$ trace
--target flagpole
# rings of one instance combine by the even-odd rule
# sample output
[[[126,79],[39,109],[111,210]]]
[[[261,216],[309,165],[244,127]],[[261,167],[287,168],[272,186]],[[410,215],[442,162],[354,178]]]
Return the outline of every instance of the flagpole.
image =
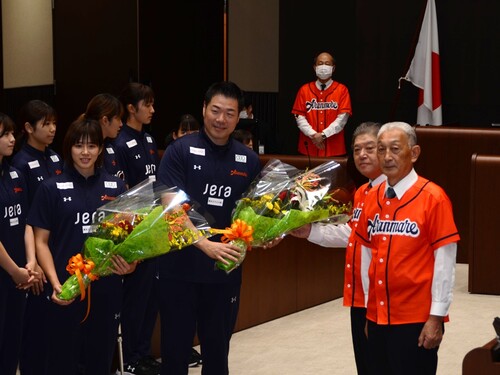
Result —
[[[409,69],[417,46],[420,32],[425,14],[426,9],[428,0],[423,0],[423,5],[416,31],[415,31],[410,49],[405,66],[402,71],[403,73],[399,76],[404,76]],[[400,84],[398,86],[389,117],[389,121],[396,121],[395,117],[397,108],[399,104],[401,93]]]

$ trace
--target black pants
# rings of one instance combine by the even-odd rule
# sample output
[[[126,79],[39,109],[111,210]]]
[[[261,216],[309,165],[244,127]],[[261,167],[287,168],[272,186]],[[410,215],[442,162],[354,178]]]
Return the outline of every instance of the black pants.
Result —
[[[366,375],[370,374],[369,369],[368,341],[365,333],[366,317],[366,308],[358,307],[351,307],[350,311],[351,325],[351,329],[354,352],[357,370],[357,375]]]
[[[406,324],[398,325],[378,325],[371,321],[368,321],[368,341],[370,360],[370,366],[373,374],[378,375],[432,375],[436,374],[437,368],[437,354],[438,348],[432,349],[425,349],[423,346],[418,348],[418,338],[425,323]]]
[[[239,305],[240,284],[228,283],[198,283],[176,280],[160,279],[161,352],[162,356],[161,375],[188,375],[188,364],[191,353],[194,336],[197,331],[200,343],[203,362],[202,375],[225,375],[229,374],[228,363],[229,345],[236,321]]]

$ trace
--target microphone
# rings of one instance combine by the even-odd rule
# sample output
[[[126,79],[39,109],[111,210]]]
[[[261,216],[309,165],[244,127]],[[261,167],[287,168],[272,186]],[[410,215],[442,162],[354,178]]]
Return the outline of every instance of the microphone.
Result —
[[[310,153],[308,147],[308,141],[304,141],[304,146],[305,146],[308,158],[308,161],[309,169],[311,169],[311,164]]]

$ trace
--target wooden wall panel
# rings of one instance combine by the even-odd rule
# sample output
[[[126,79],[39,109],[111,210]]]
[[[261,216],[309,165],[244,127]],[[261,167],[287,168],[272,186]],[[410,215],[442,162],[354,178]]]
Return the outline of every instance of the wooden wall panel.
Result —
[[[498,194],[500,190],[500,155],[483,155],[473,154],[471,161],[471,196],[469,210],[470,245],[469,264],[469,292],[474,293],[493,294],[500,295],[500,283],[498,279],[498,268],[500,264],[500,245],[498,239],[498,232],[500,205],[500,198]]]
[[[423,150],[415,166],[416,171],[421,175],[440,185],[446,192],[452,201],[455,221],[461,237],[458,247],[457,262],[462,263],[468,263],[470,252],[469,207],[470,198],[471,156],[475,153],[484,153],[500,155],[500,129],[459,128],[445,127],[417,127],[416,130],[419,144]]]

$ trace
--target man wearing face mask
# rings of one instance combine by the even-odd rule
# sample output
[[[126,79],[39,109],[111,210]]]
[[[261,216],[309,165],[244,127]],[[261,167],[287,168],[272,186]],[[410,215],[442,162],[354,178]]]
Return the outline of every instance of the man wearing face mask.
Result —
[[[344,127],[350,115],[352,115],[350,96],[346,86],[332,79],[332,75],[335,70],[335,61],[332,55],[327,52],[322,52],[315,58],[313,67],[318,80],[304,84],[298,91],[292,110],[300,130],[298,148],[299,153],[311,156],[338,156],[347,154],[344,139]]]

